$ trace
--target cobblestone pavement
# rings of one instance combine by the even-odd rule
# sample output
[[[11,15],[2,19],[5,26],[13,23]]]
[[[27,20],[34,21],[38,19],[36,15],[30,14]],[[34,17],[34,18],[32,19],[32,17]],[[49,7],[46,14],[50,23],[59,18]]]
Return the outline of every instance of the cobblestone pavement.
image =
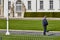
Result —
[[[17,35],[21,34],[25,34],[28,35],[26,34],[31,35],[43,35],[43,31],[39,31],[31,30],[9,30],[10,34],[13,34]],[[60,36],[60,31],[50,31],[45,33],[48,35],[49,36]],[[6,32],[6,30],[0,30],[1,35],[2,34],[5,34]]]

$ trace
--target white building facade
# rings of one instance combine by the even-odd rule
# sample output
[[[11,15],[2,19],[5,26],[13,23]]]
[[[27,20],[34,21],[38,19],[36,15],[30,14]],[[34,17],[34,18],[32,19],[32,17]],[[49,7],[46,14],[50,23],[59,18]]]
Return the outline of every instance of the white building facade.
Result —
[[[60,12],[59,8],[60,10],[60,0],[23,0],[24,3],[26,7],[26,12]],[[28,2],[31,1],[31,10],[28,9]]]
[[[1,2],[2,3],[3,2],[4,4],[3,3],[4,7],[3,6],[4,10],[6,7],[4,6],[9,6],[8,7],[8,12],[10,17],[17,17],[24,18],[24,12],[60,12],[60,0],[7,0],[9,1],[4,0],[6,1],[2,1],[1,0],[0,0]],[[6,13],[3,13],[4,17],[8,16],[6,14]],[[5,2],[9,3],[8,4],[8,5],[5,4]],[[5,10],[5,11],[6,11],[7,10]],[[2,13],[2,12],[1,11],[1,13]]]

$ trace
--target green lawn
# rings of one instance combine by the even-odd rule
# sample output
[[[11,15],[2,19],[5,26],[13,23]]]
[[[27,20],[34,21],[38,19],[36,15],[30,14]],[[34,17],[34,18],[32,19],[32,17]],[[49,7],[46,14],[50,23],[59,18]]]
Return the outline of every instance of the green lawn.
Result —
[[[8,36],[4,35],[0,35],[0,40],[2,37],[2,40],[60,40],[60,36],[48,36],[36,35],[10,35]]]
[[[9,27],[10,29],[23,30],[43,30],[42,21],[43,20],[9,20]],[[49,22],[48,27],[47,29],[51,31],[60,31],[60,20],[48,20],[48,24]],[[6,20],[0,19],[0,29],[6,29]]]
[[[23,30],[43,30],[42,21],[43,20],[9,20],[9,27],[10,29]],[[0,40],[2,37],[2,40],[60,40],[60,36],[49,36],[37,35],[26,35],[28,34],[24,35],[12,35],[12,34],[8,36],[4,35],[5,34],[1,35],[0,33]],[[60,20],[48,20],[49,25],[48,26],[48,30],[55,31],[60,31]],[[0,29],[6,29],[6,20],[4,19],[5,20],[1,19],[0,20]]]

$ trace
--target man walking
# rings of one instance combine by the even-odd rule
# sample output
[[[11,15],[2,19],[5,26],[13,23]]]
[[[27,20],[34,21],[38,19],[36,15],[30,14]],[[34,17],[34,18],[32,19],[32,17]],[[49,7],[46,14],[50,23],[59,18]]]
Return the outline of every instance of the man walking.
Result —
[[[43,35],[46,35],[46,32],[48,23],[45,15],[42,22],[44,30]]]

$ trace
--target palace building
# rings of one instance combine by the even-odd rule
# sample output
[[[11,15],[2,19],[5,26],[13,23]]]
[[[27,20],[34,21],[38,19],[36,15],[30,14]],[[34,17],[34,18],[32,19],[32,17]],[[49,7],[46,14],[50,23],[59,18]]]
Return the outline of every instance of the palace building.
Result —
[[[20,18],[24,18],[24,14],[25,12],[60,12],[60,0],[8,0],[7,2],[6,0],[0,0],[0,17],[6,17],[7,15],[5,12],[7,11],[8,12],[8,15],[9,17],[20,17]],[[8,4],[7,6],[6,4]],[[8,9],[7,8],[8,8]],[[7,9],[7,10],[6,10]]]

